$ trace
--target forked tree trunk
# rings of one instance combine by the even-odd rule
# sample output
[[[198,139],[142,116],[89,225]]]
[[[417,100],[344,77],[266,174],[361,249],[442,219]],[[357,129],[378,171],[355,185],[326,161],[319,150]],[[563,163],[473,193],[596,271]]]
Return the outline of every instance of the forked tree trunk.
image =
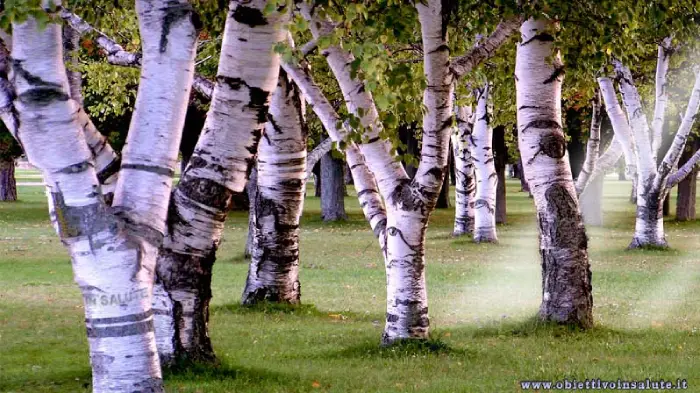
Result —
[[[581,215],[566,152],[566,141],[563,133],[561,119],[561,88],[563,76],[563,66],[558,54],[553,51],[554,37],[550,35],[550,22],[543,19],[530,19],[522,24],[521,30],[522,40],[517,49],[515,70],[517,98],[517,115],[519,147],[524,166],[524,173],[534,197],[540,238],[540,250],[542,261],[542,303],[540,309],[540,317],[545,320],[577,325],[586,328],[593,327],[592,309],[591,274],[587,250],[587,239]]]
[[[53,23],[40,27],[32,17],[21,23],[13,23],[13,77],[17,93],[16,108],[19,115],[21,140],[30,162],[41,169],[48,188],[50,213],[54,226],[71,253],[74,275],[83,295],[92,369],[93,391],[97,393],[135,391],[163,392],[162,380],[154,333],[152,303],[153,276],[158,248],[164,233],[168,199],[181,131],[193,76],[196,34],[192,8],[186,1],[138,1],[136,5],[143,49],[143,64],[140,84],[112,209],[108,209],[102,197],[96,161],[100,156],[92,149],[89,135],[85,133],[79,105],[71,97],[62,55],[61,27]]]
[[[0,163],[0,201],[6,202],[17,201],[17,190],[15,174],[15,164],[14,160],[2,160]]]
[[[264,15],[266,0],[255,0],[248,2],[230,1],[226,21],[218,70],[210,107],[203,130],[188,165],[171,197],[171,204],[168,216],[168,232],[158,258],[157,286],[162,285],[155,300],[158,352],[166,365],[179,357],[197,361],[209,361],[215,359],[208,333],[209,304],[211,296],[211,275],[217,249],[220,243],[229,202],[233,194],[243,192],[251,169],[266,120],[271,93],[276,87],[279,71],[279,56],[274,53],[273,45],[286,39],[286,31],[283,26],[288,16],[286,8]]]
[[[242,303],[249,305],[264,301],[295,304],[300,302],[299,261],[299,221],[302,213],[306,180],[307,131],[301,115],[301,100],[297,89],[287,78],[286,73],[280,72],[279,84],[273,95],[264,137],[259,147],[258,156],[258,175],[256,200],[250,202],[255,204],[254,245],[245,288],[242,297]]]
[[[474,170],[474,165],[471,154],[472,144],[473,117],[471,107],[456,107],[457,130],[452,136],[452,146],[454,151],[455,163],[456,190],[455,195],[455,219],[453,232],[453,236],[460,236],[473,233],[474,223],[474,210],[476,187],[476,182]]]
[[[476,117],[473,136],[472,157],[475,164],[476,183],[474,233],[473,239],[475,243],[488,242],[497,242],[495,214],[497,179],[495,167],[492,143],[493,137],[493,131],[490,124],[489,91],[490,87],[487,83],[482,89],[476,90],[477,104]]]
[[[344,197],[345,193],[344,170],[344,161],[333,157],[330,151],[320,159],[321,184],[321,217],[323,221],[330,222],[348,219],[345,210]]]
[[[496,224],[506,224],[507,220],[506,176],[507,156],[507,148],[505,140],[505,127],[499,126],[494,129],[493,143],[494,151],[494,162],[497,175],[496,206],[496,211],[495,216]]]

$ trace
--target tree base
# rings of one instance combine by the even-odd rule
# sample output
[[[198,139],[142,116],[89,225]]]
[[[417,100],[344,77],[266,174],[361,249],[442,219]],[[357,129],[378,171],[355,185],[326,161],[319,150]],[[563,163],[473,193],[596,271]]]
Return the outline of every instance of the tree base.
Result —
[[[284,304],[297,305],[301,303],[300,298],[300,291],[298,290],[293,293],[288,293],[291,291],[283,291],[276,287],[269,286],[269,287],[246,288],[242,296],[241,302],[243,305],[250,306],[262,303],[269,303]],[[299,287],[298,282],[296,287]]]
[[[485,243],[489,243],[496,244],[498,243],[498,239],[492,236],[479,235],[475,235],[473,239],[473,242],[478,244]]]
[[[670,249],[666,239],[662,239],[646,240],[635,237],[627,248],[629,250],[637,249],[656,250],[665,250]]]
[[[431,342],[427,334],[422,337],[391,337],[384,331],[381,341],[380,346],[384,348],[393,347],[427,347]]]

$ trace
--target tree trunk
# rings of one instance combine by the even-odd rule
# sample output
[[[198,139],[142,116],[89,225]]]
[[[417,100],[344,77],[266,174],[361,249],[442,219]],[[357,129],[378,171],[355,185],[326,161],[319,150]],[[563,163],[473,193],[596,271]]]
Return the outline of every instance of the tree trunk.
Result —
[[[210,361],[215,358],[208,333],[209,304],[211,296],[211,275],[217,249],[220,243],[229,204],[234,193],[242,193],[254,164],[259,142],[266,122],[270,97],[278,82],[280,60],[273,50],[275,44],[285,40],[287,35],[284,25],[288,17],[286,10],[262,14],[267,2],[263,0],[256,0],[248,3],[232,2],[226,19],[219,64],[210,106],[203,129],[192,156],[179,184],[172,194],[168,222],[168,233],[159,254],[157,275],[163,287],[155,301],[158,350],[163,362],[170,363],[178,358],[199,361]]]
[[[456,111],[457,125],[457,132],[452,135],[452,146],[454,151],[455,163],[456,188],[455,201],[455,218],[453,236],[460,236],[473,233],[474,223],[474,210],[476,187],[476,180],[474,172],[474,165],[471,154],[471,144],[474,118],[471,112],[471,107],[458,107]]]
[[[17,193],[15,173],[15,164],[14,160],[0,161],[0,201],[6,202],[17,201]]]
[[[257,165],[254,165],[251,171],[250,177],[246,187],[246,191],[249,199],[248,232],[244,253],[244,259],[249,259],[252,257],[254,250],[255,228],[256,216],[256,209],[257,189]]]
[[[584,223],[591,226],[603,226],[603,217],[602,202],[603,194],[604,176],[597,176],[591,179],[580,196],[580,202]]]
[[[652,192],[642,192],[637,194],[637,204],[634,236],[629,248],[631,249],[648,247],[667,248],[668,244],[665,237],[663,217],[663,198],[666,197]],[[649,186],[644,188],[648,190]]]
[[[20,121],[21,139],[31,163],[41,169],[46,184],[52,221],[61,239],[70,250],[75,280],[82,291],[91,361],[93,391],[99,393],[143,391],[164,392],[153,326],[152,294],[156,257],[165,228],[168,197],[192,79],[197,35],[191,6],[185,1],[136,1],[136,6],[143,49],[143,64],[140,84],[112,207],[108,208],[104,202],[95,162],[96,154],[83,131],[79,105],[70,98],[69,85],[62,56],[61,27],[53,22],[42,26],[31,16],[22,23],[13,23],[13,69],[18,98],[15,102]],[[177,23],[169,25],[170,15],[178,15]]]
[[[473,239],[475,243],[488,242],[497,242],[495,214],[497,180],[497,174],[495,168],[492,143],[493,133],[490,123],[489,93],[490,87],[487,83],[483,88],[476,91],[477,101],[476,119],[473,136],[472,157],[475,164],[476,186],[474,225],[474,234]]]
[[[542,276],[543,296],[540,312],[541,319],[591,328],[593,324],[592,309],[591,274],[587,250],[587,239],[566,152],[566,144],[561,121],[561,88],[563,76],[563,66],[558,53],[553,52],[553,37],[548,33],[551,22],[543,19],[528,19],[521,27],[522,42],[518,45],[515,66],[517,102],[518,143],[522,159],[525,165],[524,172],[533,194],[537,211],[542,263]]]
[[[344,201],[345,188],[344,183],[344,161],[332,157],[331,151],[321,158],[321,185],[322,189],[321,196],[321,216],[323,220],[327,222],[347,219]]]
[[[507,201],[506,196],[506,170],[508,158],[507,155],[507,147],[505,141],[505,126],[499,126],[494,129],[493,145],[494,149],[495,169],[497,174],[496,207],[496,224],[506,224],[507,219],[506,208]]]
[[[313,169],[312,173],[314,178],[314,196],[318,198],[321,198],[322,194],[322,190],[321,167],[321,161],[322,157],[317,162]]]
[[[527,192],[532,198],[532,196],[528,182],[524,172],[524,167],[522,162],[522,158],[518,158],[518,162],[516,165],[518,169],[520,184],[521,182],[521,192]]]
[[[625,169],[624,165],[620,165],[618,168],[618,180],[621,181],[626,181],[627,179],[625,173]]]
[[[671,195],[667,194],[663,201],[662,213],[663,217],[666,217],[670,215],[670,196]]]
[[[676,221],[690,221],[695,220],[696,202],[696,188],[698,173],[697,166],[682,181],[678,183],[678,190],[676,208]],[[697,139],[694,143],[694,149],[688,149],[684,151],[679,163],[679,167],[681,167],[693,156],[694,152],[698,147],[698,143]]]
[[[242,297],[242,303],[248,305],[264,301],[295,304],[300,302],[299,261],[299,221],[302,213],[306,180],[306,147],[307,131],[303,123],[300,96],[296,87],[288,80],[285,72],[281,70],[278,86],[273,96],[263,141],[260,144],[258,156],[258,175],[254,232],[254,245],[245,288]],[[337,179],[344,183],[342,173],[345,165],[340,165],[341,176]]]

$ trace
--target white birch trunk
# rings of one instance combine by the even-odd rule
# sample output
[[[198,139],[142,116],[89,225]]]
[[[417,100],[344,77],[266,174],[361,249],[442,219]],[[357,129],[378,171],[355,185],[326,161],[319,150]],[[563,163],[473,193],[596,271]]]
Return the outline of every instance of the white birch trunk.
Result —
[[[587,251],[587,239],[579,208],[566,150],[566,144],[561,123],[561,108],[562,64],[558,54],[553,51],[554,38],[549,32],[553,27],[549,21],[542,19],[530,19],[521,25],[522,40],[517,49],[515,70],[517,99],[518,140],[525,175],[536,205],[540,237],[540,251],[542,259],[543,300],[540,309],[540,317],[545,320],[577,325],[586,328],[593,326],[592,310],[591,275]]]
[[[601,104],[601,99],[600,92],[597,92],[593,98],[592,107],[592,113],[591,124],[585,159],[580,173],[575,185],[578,196],[581,195],[596,167],[599,157],[600,136],[602,117],[600,114]]]
[[[18,94],[15,103],[20,119],[19,135],[31,162],[42,170],[49,192],[51,213],[59,234],[71,253],[75,278],[83,293],[93,378],[93,391],[98,393],[133,391],[163,392],[162,380],[154,333],[151,302],[156,256],[165,225],[165,214],[192,75],[197,34],[191,18],[192,10],[186,1],[136,1],[144,53],[144,66],[136,104],[113,210],[109,211],[103,201],[94,161],[78,116],[79,106],[70,98],[68,81],[63,63],[60,26],[52,23],[40,30],[33,18],[13,25],[13,80]]]
[[[667,90],[667,75],[672,52],[671,41],[671,37],[666,37],[658,47],[656,72],[655,79],[655,105],[651,129],[652,133],[651,146],[653,162],[655,166],[657,162],[657,157],[662,141],[662,134],[666,107],[668,99]]]
[[[286,32],[284,25],[288,17],[286,9],[263,16],[266,0],[256,0],[243,4],[238,1],[231,1],[227,16],[216,82],[213,89],[212,99],[203,130],[179,184],[173,193],[168,219],[168,232],[160,251],[157,268],[158,282],[158,296],[154,300],[159,353],[164,363],[169,363],[178,358],[205,361],[214,360],[214,354],[208,334],[209,302],[211,297],[211,277],[216,251],[221,240],[228,203],[233,193],[243,191],[252,167],[267,117],[270,96],[276,87],[279,71],[279,56],[273,52],[274,45],[285,40]]]
[[[474,207],[474,229],[473,238],[475,243],[488,242],[497,242],[495,211],[497,182],[492,143],[493,131],[490,125],[489,88],[488,82],[484,87],[476,90],[477,102],[476,118],[473,135],[472,158],[475,166],[476,182],[476,191]]]
[[[474,165],[471,154],[472,137],[472,133],[474,122],[471,107],[458,107],[456,110],[457,130],[452,136],[452,142],[455,160],[455,181],[456,185],[455,204],[455,218],[453,236],[459,236],[473,233],[474,224],[476,184],[474,169]]]
[[[286,73],[281,72],[276,90],[273,95],[264,137],[259,147],[257,165],[258,175],[256,200],[249,203],[255,203],[254,246],[246,283],[242,298],[242,304],[253,304],[265,301],[296,304],[300,302],[299,261],[299,222],[303,207],[306,179],[306,145],[307,133],[301,112],[301,102],[297,88],[287,78]]]
[[[612,125],[616,140],[620,143],[625,158],[626,168],[626,174],[634,180],[637,176],[637,152],[636,145],[633,134],[626,116],[620,105],[615,89],[612,82],[609,78],[599,78],[598,81],[605,108]]]
[[[385,250],[386,211],[380,195],[376,180],[365,161],[365,157],[355,143],[346,141],[349,131],[343,123],[341,129],[337,127],[342,123],[338,114],[308,73],[308,68],[303,68],[283,61],[282,66],[289,77],[293,80],[324,126],[330,138],[335,142],[345,146],[344,150],[351,173],[353,181],[363,213],[379,241],[381,248]]]

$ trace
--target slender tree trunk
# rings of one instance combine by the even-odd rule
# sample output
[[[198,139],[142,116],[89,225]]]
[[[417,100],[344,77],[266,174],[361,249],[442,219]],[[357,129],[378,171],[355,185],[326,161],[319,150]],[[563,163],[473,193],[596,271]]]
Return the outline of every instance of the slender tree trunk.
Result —
[[[581,210],[585,224],[592,226],[603,226],[603,215],[602,204],[603,192],[604,176],[597,176],[589,181],[583,192],[580,195],[580,200]]]
[[[478,89],[476,93],[478,103],[476,113],[476,119],[473,136],[472,157],[475,164],[476,184],[474,232],[474,242],[478,243],[485,242],[497,242],[495,211],[497,187],[497,174],[495,168],[492,143],[493,137],[493,131],[490,124],[489,93],[490,87],[487,83],[482,89]]]
[[[698,173],[698,170],[696,166],[682,181],[678,183],[678,190],[676,206],[676,221],[690,221],[695,220],[696,208],[696,189]],[[679,167],[684,165],[693,156],[694,152],[698,147],[698,142],[696,139],[693,150],[685,150],[679,162]]]
[[[471,154],[472,134],[474,119],[471,111],[471,107],[456,107],[457,128],[457,132],[452,135],[452,144],[454,152],[455,162],[456,191],[455,198],[455,218],[453,236],[460,236],[473,233],[474,223],[474,210],[476,187],[476,179],[474,171],[474,165]]]
[[[618,171],[618,180],[621,181],[626,181],[627,179],[625,173],[625,169],[624,165],[620,165],[618,168],[617,173]]]
[[[345,211],[344,196],[345,192],[344,179],[344,161],[333,157],[330,152],[321,158],[321,216],[324,221],[328,222],[333,221],[346,220],[347,216]]]
[[[540,250],[542,261],[542,276],[543,296],[540,312],[541,319],[582,326],[587,329],[593,325],[592,309],[591,274],[587,250],[587,240],[566,152],[566,144],[561,121],[561,88],[563,76],[563,66],[558,53],[553,52],[553,37],[548,33],[551,21],[530,19],[522,24],[521,30],[522,40],[517,49],[515,70],[517,98],[517,115],[519,147],[524,166],[524,172],[533,194],[537,211],[540,239]]]
[[[263,11],[268,1],[255,0],[248,2],[230,1],[226,20],[218,70],[210,107],[203,130],[188,165],[171,197],[171,204],[168,216],[168,233],[159,254],[157,275],[161,288],[155,301],[158,350],[163,362],[167,364],[179,358],[200,361],[210,361],[215,358],[208,333],[209,304],[211,297],[211,275],[217,249],[220,243],[229,204],[234,193],[242,193],[255,160],[255,156],[267,117],[270,96],[277,84],[279,72],[279,56],[273,52],[274,45],[285,40],[287,33],[284,27],[288,16],[286,7],[266,15]]]
[[[250,174],[249,180],[246,186],[246,190],[249,202],[248,217],[248,233],[244,253],[244,259],[250,259],[253,254],[255,246],[254,244],[255,236],[256,209],[257,189],[257,165],[254,165]]]
[[[0,201],[6,202],[17,201],[17,190],[15,174],[15,161],[11,159],[9,160],[4,160],[0,161]]]
[[[314,178],[314,196],[318,198],[321,198],[322,194],[322,189],[321,166],[321,161],[322,157],[317,162],[313,169],[312,173]]]
[[[300,302],[299,261],[299,220],[302,213],[306,180],[306,147],[307,131],[302,119],[300,96],[297,89],[287,78],[286,73],[281,71],[278,86],[273,96],[264,138],[260,144],[258,156],[258,190],[254,203],[256,207],[254,230],[254,246],[246,284],[242,298],[242,304],[253,304],[263,301],[295,304]]]
[[[496,206],[496,224],[506,224],[507,219],[506,208],[507,201],[506,194],[506,170],[508,158],[507,155],[507,147],[505,141],[505,132],[506,130],[504,126],[499,126],[494,129],[493,145],[494,149],[494,162],[497,175]]]
[[[19,118],[21,140],[30,162],[41,169],[48,188],[50,215],[59,235],[71,252],[74,275],[83,295],[93,377],[93,391],[97,393],[136,391],[163,392],[162,380],[153,327],[152,294],[156,256],[165,228],[168,196],[193,75],[196,38],[191,6],[185,1],[137,1],[136,5],[143,49],[143,63],[141,79],[128,139],[111,210],[104,203],[96,162],[99,158],[83,128],[80,107],[71,97],[63,61],[60,26],[51,22],[41,28],[32,17],[21,23],[13,23],[13,73],[18,98],[15,102]],[[171,15],[179,15],[173,22]]]
[[[663,217],[666,217],[670,215],[670,196],[671,195],[667,194],[663,201],[662,213]]]

